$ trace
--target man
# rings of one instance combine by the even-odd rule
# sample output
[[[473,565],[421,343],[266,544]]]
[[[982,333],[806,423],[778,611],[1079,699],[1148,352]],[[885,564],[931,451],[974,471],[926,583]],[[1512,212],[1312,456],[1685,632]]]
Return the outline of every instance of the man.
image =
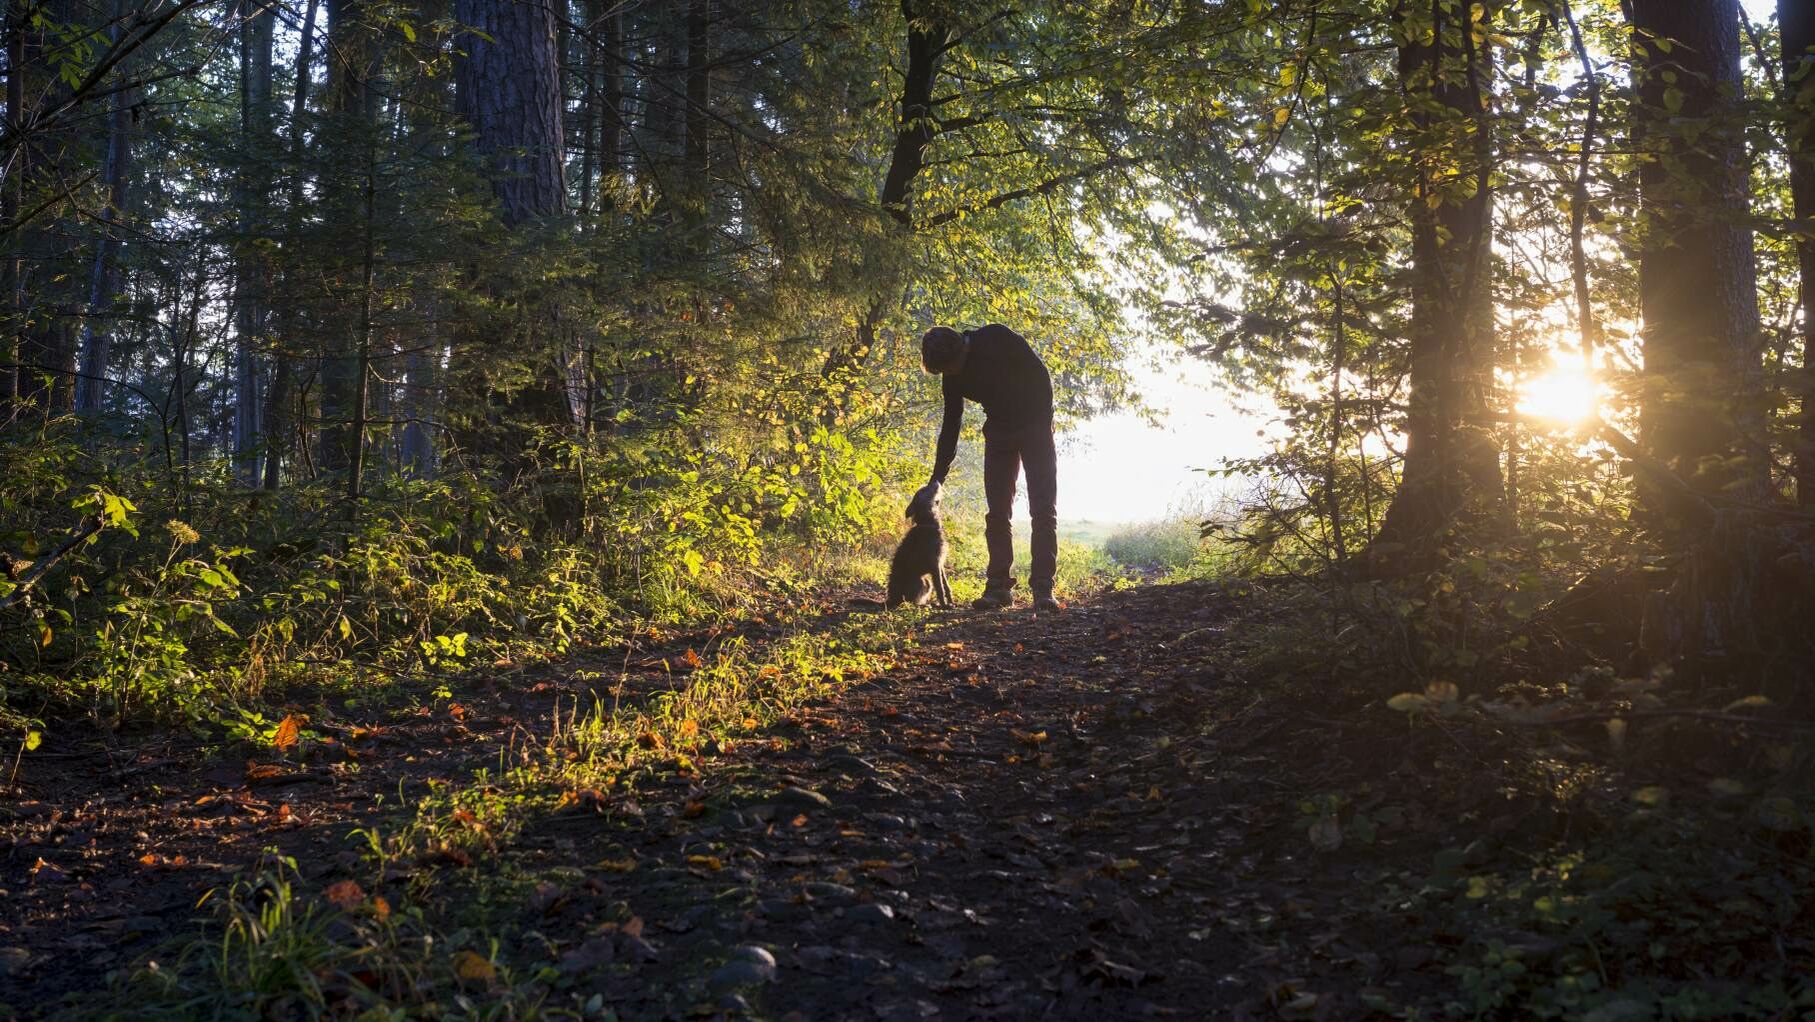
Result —
[[[1057,611],[1052,591],[1056,567],[1056,457],[1053,429],[1053,399],[1050,375],[1039,357],[1021,336],[1001,324],[993,324],[965,333],[937,325],[922,336],[923,368],[942,377],[944,412],[931,479],[913,500],[931,500],[939,493],[954,457],[967,398],[982,406],[987,416],[983,427],[988,561],[985,592],[973,605],[981,610],[1010,607],[1014,585],[1011,516],[1018,474],[1025,467],[1032,525],[1030,586],[1036,611]]]

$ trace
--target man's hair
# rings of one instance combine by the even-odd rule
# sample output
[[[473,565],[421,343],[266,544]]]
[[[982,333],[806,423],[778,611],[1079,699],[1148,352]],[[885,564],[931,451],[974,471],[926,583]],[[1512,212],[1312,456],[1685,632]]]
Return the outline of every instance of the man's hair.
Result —
[[[922,360],[925,371],[929,373],[942,373],[956,364],[964,351],[965,345],[964,336],[949,326],[935,326],[925,332],[922,338]]]

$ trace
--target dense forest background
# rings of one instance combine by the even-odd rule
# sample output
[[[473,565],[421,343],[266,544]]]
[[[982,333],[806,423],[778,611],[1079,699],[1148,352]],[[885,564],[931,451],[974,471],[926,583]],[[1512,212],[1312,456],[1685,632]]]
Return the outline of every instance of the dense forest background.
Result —
[[[1754,710],[1806,719],[1815,597],[1815,334],[1815,5],[1779,0],[1774,12],[1728,0],[1201,0],[981,5],[929,0],[16,0],[5,7],[0,216],[0,733],[25,763],[59,732],[187,733],[290,750],[313,703],[395,684],[430,702],[462,673],[687,623],[763,619],[788,601],[869,580],[930,454],[938,384],[919,370],[918,337],[931,324],[1005,322],[1028,337],[1054,373],[1062,425],[1138,403],[1126,359],[1155,345],[1211,363],[1230,385],[1278,409],[1279,442],[1223,468],[1246,485],[1242,504],[1144,567],[1267,585],[1268,616],[1232,646],[1257,677],[1346,686],[1422,722],[1469,712],[1514,728],[1584,720],[1623,748],[1628,720],[1682,717],[1746,728]],[[1071,551],[1063,587],[1078,602],[1106,584],[1102,557]],[[963,560],[978,513],[973,459],[950,513]],[[1804,777],[1806,742],[1772,755],[1778,777]]]
[[[1524,570],[1560,577],[1687,549],[1725,512],[1767,516],[1806,498],[1804,265],[1808,104],[1794,4],[1778,25],[1749,22],[1736,4],[1092,5],[991,12],[808,4],[411,7],[350,1],[322,6],[29,4],[10,11],[5,179],[9,363],[5,391],[9,682],[51,672],[125,718],[129,702],[208,701],[299,657],[404,656],[457,632],[556,639],[628,608],[664,614],[780,569],[776,551],[853,548],[885,521],[924,446],[928,398],[911,343],[932,322],[1008,321],[1037,342],[1057,375],[1066,418],[1130,400],[1121,358],[1141,336],[1180,346],[1279,402],[1289,434],[1269,456],[1234,467],[1261,480],[1241,540],[1260,566],[1371,570],[1462,525]],[[1519,410],[1557,388],[1605,400],[1587,443]],[[1731,643],[1724,634],[1674,635],[1667,653]]]

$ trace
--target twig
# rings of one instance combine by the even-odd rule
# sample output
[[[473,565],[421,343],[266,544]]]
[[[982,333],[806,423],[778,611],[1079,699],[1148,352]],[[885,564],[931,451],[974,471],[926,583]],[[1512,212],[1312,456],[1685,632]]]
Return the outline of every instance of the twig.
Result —
[[[104,521],[99,514],[86,517],[76,531],[48,555],[35,561],[32,567],[20,579],[13,591],[0,600],[0,612],[9,609],[24,598],[37,583],[64,557],[76,547],[101,530]]]
[[[1796,729],[1815,729],[1815,721],[1775,719],[1704,710],[1682,709],[1659,709],[1655,710],[1615,710],[1593,711],[1540,720],[1522,720],[1493,717],[1498,722],[1527,727],[1553,727],[1566,724],[1593,722],[1604,722],[1615,719],[1688,718],[1720,723]]]

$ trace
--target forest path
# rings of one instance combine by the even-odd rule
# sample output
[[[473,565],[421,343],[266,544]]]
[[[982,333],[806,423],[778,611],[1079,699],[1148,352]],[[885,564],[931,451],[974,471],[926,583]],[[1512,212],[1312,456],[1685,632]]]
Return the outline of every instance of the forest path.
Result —
[[[1290,715],[1223,674],[1216,657],[1236,595],[1209,583],[1110,590],[1055,615],[931,611],[912,625],[922,634],[886,670],[799,706],[776,725],[687,766],[643,773],[558,811],[531,814],[482,855],[453,852],[391,865],[377,884],[349,831],[376,822],[395,828],[397,795],[462,782],[522,749],[586,672],[561,664],[561,682],[494,682],[450,716],[425,712],[360,735],[359,770],[190,764],[179,748],[138,750],[132,761],[73,769],[0,817],[8,837],[0,912],[0,1006],[45,1005],[209,918],[195,903],[275,847],[296,858],[311,899],[340,879],[359,878],[401,904],[426,876],[446,927],[499,940],[495,985],[539,983],[553,1004],[604,1004],[628,1019],[723,1014],[777,1018],[1107,1018],[1285,1011],[1288,1017],[1342,1017],[1362,1010],[1355,992],[1432,964],[1395,955],[1399,934],[1352,921],[1371,867],[1317,855],[1307,841],[1299,799],[1355,780],[1329,741],[1343,732]]]

